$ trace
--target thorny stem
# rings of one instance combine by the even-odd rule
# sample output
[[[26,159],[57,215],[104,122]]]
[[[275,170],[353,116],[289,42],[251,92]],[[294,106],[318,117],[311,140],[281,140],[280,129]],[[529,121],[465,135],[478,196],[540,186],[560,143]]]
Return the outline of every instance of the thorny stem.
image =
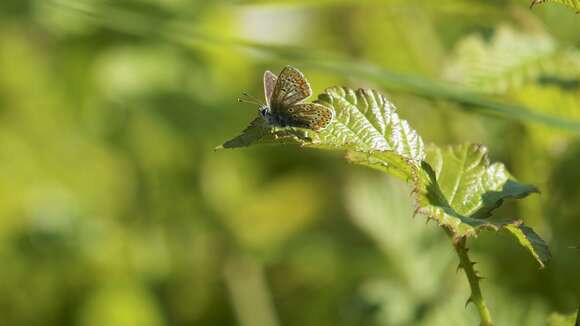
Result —
[[[481,321],[480,326],[492,326],[493,324],[490,312],[484,300],[479,283],[480,277],[476,272],[474,268],[475,263],[471,261],[468,255],[468,249],[466,245],[466,237],[455,238],[453,233],[449,230],[445,228],[445,229],[452,240],[453,244],[460,261],[458,268],[463,269],[470,285],[471,295],[466,304],[473,303],[476,307],[479,313]]]

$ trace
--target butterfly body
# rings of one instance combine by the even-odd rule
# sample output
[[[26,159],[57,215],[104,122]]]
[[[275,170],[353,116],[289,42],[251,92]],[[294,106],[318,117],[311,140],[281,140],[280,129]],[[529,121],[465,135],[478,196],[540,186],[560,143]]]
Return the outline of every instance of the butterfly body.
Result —
[[[316,131],[323,129],[331,123],[333,116],[332,110],[322,105],[314,103],[302,103],[302,101],[309,97],[312,93],[310,86],[301,72],[295,68],[287,66],[282,71],[278,77],[269,71],[266,71],[264,75],[264,90],[267,103],[259,108],[259,112],[263,119],[270,125],[278,127],[294,127],[310,129]]]
[[[268,106],[264,105],[259,108],[259,112],[260,114],[265,120],[268,124],[281,127],[288,127],[289,125],[289,119],[282,115],[272,113],[272,109]]]

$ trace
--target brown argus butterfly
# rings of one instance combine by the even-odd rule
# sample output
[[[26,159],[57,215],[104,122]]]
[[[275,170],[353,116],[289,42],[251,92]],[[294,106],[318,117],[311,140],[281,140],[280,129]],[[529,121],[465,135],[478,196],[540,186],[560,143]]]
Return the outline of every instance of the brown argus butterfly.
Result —
[[[321,130],[328,126],[333,118],[333,112],[328,108],[320,104],[312,103],[300,103],[312,94],[311,88],[304,76],[298,69],[288,66],[281,71],[279,77],[269,71],[264,72],[264,88],[266,103],[259,108],[259,113],[270,125],[280,127],[294,127],[305,128],[317,131]]]

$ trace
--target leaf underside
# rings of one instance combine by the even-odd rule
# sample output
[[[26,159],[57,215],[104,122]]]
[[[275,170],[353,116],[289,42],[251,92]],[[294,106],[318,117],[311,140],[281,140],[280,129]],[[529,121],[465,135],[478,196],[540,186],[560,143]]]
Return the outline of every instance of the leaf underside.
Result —
[[[504,230],[515,236],[519,243],[527,249],[543,268],[550,258],[550,253],[546,244],[532,229],[526,226],[518,219],[493,220],[489,218],[494,210],[502,205],[505,199],[519,199],[539,191],[534,186],[520,183],[513,178],[502,163],[490,163],[485,146],[474,144],[464,144],[442,148],[432,145],[426,147],[417,132],[404,120],[400,119],[393,104],[377,91],[364,89],[354,90],[343,87],[333,87],[321,94],[316,101],[332,110],[334,114],[332,122],[320,132],[296,128],[278,128],[270,126],[259,116],[241,134],[217,148],[234,148],[266,143],[287,144],[296,144],[301,146],[345,151],[348,162],[377,169],[407,181],[414,187],[413,191],[417,206],[417,212],[449,229],[457,238],[475,236],[483,229]]]

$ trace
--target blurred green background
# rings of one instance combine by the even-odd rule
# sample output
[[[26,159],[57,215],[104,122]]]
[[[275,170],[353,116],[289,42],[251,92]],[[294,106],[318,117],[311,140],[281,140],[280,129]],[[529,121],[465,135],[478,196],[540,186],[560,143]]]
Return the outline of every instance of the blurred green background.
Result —
[[[499,216],[524,218],[550,245],[554,258],[544,271],[508,234],[485,232],[472,244],[472,254],[483,277],[483,290],[497,325],[545,325],[550,313],[573,313],[580,291],[580,251],[568,247],[580,245],[580,18],[571,8],[547,3],[528,10],[529,0],[460,1],[380,0],[269,1],[151,0],[1,0],[0,5],[0,326],[16,325],[143,326],[186,325],[477,325],[478,317],[473,307],[463,308],[470,291],[463,274],[454,272],[458,261],[443,231],[420,216],[414,219],[409,187],[380,173],[349,165],[336,153],[272,145],[216,152],[212,149],[243,129],[256,116],[256,107],[235,102],[244,90],[262,98],[262,74],[266,68],[277,73],[287,64],[303,70],[316,94],[335,84],[383,90],[427,142],[452,144],[470,141],[489,145],[492,159],[504,162],[519,180],[537,185],[543,193],[500,209]]]

